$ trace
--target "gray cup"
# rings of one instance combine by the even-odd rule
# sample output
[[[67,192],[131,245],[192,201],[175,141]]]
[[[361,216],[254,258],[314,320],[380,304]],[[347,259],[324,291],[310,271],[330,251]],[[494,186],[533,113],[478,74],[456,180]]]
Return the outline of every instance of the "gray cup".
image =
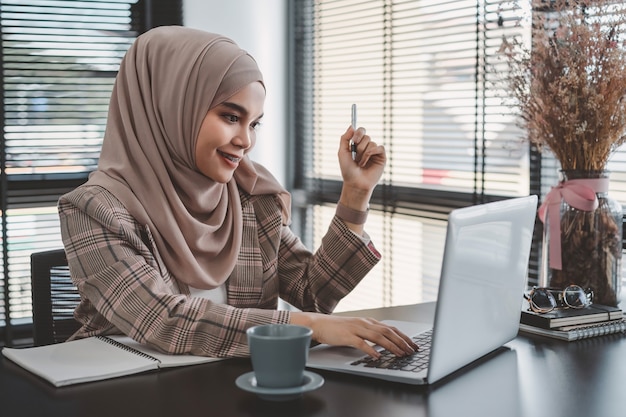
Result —
[[[250,350],[252,365],[258,386],[273,388],[299,387],[303,382],[304,374],[312,333],[311,329],[303,326],[287,324],[270,324],[252,327],[247,330],[247,337]]]

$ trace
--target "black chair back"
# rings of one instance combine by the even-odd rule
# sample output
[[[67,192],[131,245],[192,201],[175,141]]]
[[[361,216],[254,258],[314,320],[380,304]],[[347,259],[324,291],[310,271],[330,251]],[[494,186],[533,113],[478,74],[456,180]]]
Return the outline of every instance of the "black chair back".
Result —
[[[48,251],[31,253],[31,285],[32,289],[34,345],[38,346],[62,342],[66,340],[81,326],[73,317],[74,308],[81,302],[78,290],[71,280],[64,249],[56,249]]]

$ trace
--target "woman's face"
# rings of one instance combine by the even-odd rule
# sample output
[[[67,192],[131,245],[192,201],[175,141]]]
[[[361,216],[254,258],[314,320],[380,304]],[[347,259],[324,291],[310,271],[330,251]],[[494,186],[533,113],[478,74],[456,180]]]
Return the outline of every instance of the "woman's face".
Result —
[[[256,141],[256,132],[263,114],[263,109],[265,98],[265,90],[261,83],[254,81],[222,103],[209,110],[202,123],[198,136],[196,146],[196,165],[199,171],[216,182],[225,183],[229,181],[243,156],[252,149]]]

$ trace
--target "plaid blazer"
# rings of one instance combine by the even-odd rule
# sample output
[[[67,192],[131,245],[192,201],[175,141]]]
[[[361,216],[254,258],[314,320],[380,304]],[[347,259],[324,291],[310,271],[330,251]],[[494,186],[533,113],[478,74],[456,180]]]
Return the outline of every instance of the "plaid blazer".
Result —
[[[188,286],[176,278],[176,271],[169,271],[162,260],[148,227],[138,223],[111,193],[99,186],[82,186],[61,197],[58,207],[61,223],[61,232],[72,278],[81,295],[81,302],[74,314],[82,326],[72,339],[104,334],[126,334],[139,342],[148,344],[163,352],[173,354],[191,354],[218,357],[244,356],[249,354],[245,332],[247,328],[260,324],[289,322],[290,312],[277,310],[278,297],[304,311],[330,313],[339,301],[352,290],[380,259],[378,252],[346,227],[336,216],[315,255],[311,253],[281,220],[281,211],[275,196],[251,196],[241,192],[243,216],[243,239],[236,267],[226,283],[228,304],[219,304],[203,298],[191,297]]]

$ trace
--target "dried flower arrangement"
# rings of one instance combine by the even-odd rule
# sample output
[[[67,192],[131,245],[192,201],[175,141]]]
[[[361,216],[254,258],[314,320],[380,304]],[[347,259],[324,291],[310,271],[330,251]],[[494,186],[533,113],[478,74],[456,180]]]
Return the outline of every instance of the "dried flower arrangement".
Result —
[[[544,206],[553,210],[544,221],[546,230],[544,250],[556,248],[552,240],[557,234],[559,251],[556,257],[552,252],[543,257],[550,260],[543,283],[560,289],[572,283],[594,290],[594,302],[615,306],[621,282],[622,230],[621,206],[607,196],[608,182],[605,171],[608,160],[615,150],[626,141],[626,5],[619,0],[531,0],[533,4],[532,20],[533,24],[532,50],[525,49],[518,40],[504,39],[500,51],[507,59],[508,66],[507,83],[509,92],[516,101],[515,105],[530,142],[542,150],[550,150],[559,162],[565,178],[545,199]],[[566,188],[596,201],[592,207],[575,207],[562,190]]]
[[[626,3],[613,0],[557,0],[549,1],[533,0],[533,41],[532,50],[527,50],[518,39],[504,39],[500,51],[506,56],[509,67],[508,82],[509,91],[516,100],[523,127],[527,130],[529,141],[541,149],[548,148],[561,164],[562,170],[578,170],[593,171],[604,170],[611,154],[626,140]]]

